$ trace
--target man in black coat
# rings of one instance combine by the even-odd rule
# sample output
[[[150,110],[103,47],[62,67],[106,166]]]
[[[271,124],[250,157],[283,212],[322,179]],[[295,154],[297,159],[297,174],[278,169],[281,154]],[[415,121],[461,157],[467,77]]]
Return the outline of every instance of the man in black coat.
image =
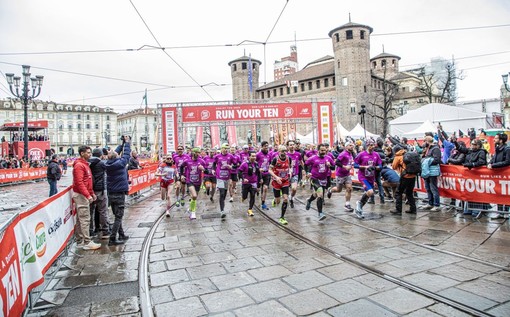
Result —
[[[106,176],[105,172],[106,170],[105,163],[106,161],[103,156],[103,151],[99,148],[95,148],[92,152],[92,156],[89,160],[90,168],[92,173],[93,189],[97,197],[97,199],[91,204],[90,208],[91,218],[90,223],[91,231],[91,236],[95,233],[102,233],[101,239],[108,239],[110,234],[108,215],[108,208],[107,203],[108,201],[106,191]]]
[[[61,172],[60,167],[58,163],[58,156],[57,154],[53,154],[47,168],[47,180],[50,186],[49,197],[53,196],[53,195],[57,194],[58,191],[57,186],[57,181],[60,180],[61,176]]]
[[[505,167],[510,166],[510,146],[507,145],[508,135],[504,133],[499,133],[495,136],[494,141],[496,146],[494,155],[487,166],[487,168],[492,169],[496,169]],[[506,211],[506,213],[499,213],[497,218],[508,218],[509,206],[507,205],[498,205],[498,211]]]

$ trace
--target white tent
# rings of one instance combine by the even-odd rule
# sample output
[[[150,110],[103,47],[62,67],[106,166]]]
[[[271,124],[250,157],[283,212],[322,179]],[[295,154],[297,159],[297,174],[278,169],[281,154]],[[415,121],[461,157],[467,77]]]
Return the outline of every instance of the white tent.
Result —
[[[360,138],[365,136],[365,130],[361,125],[359,122],[352,130],[347,133],[347,135],[353,138]],[[377,135],[376,135],[367,131],[366,132],[366,136],[367,138],[369,137],[376,138],[379,136]]]
[[[390,133],[393,135],[403,135],[406,133],[418,128],[421,125],[427,120],[436,125],[440,122],[445,132],[453,132],[459,130],[463,130],[466,134],[467,129],[471,127],[475,128],[477,130],[481,128],[487,129],[487,116],[485,113],[463,108],[436,103],[432,103],[423,106],[415,110],[411,110],[406,114],[394,120],[390,121]],[[434,127],[434,132],[437,130]]]
[[[302,135],[296,132],[296,139],[298,139],[299,140],[301,144],[313,144],[314,142],[314,133],[317,134],[316,130],[313,131],[306,135]]]
[[[434,125],[431,121],[427,120],[420,125],[420,126],[413,130],[402,134],[404,136],[408,138],[415,138],[422,137],[424,136],[426,132],[433,132],[437,131],[437,125]]]
[[[338,123],[336,127],[336,139],[341,139],[345,140],[346,136],[350,135],[349,134],[349,131],[343,127],[344,126],[340,123]]]

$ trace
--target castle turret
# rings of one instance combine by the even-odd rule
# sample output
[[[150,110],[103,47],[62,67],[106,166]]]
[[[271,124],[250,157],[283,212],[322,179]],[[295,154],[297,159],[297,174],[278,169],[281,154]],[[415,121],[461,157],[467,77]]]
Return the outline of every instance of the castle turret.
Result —
[[[373,30],[370,26],[349,22],[330,31],[329,36],[332,40],[335,62],[336,91],[337,99],[337,112],[338,120],[346,129],[352,129],[360,120],[358,113],[361,109],[361,105],[368,106],[370,101],[371,80],[370,63],[370,35]],[[370,124],[371,120],[366,120],[367,126],[367,130],[372,130]]]
[[[374,75],[383,78],[390,79],[399,73],[399,60],[401,59],[399,56],[392,54],[384,52],[374,57],[370,60],[371,64],[371,68]]]
[[[243,56],[228,63],[231,68],[233,101],[242,100],[247,100],[256,99],[256,89],[258,88],[259,80],[259,71],[261,63],[260,61],[247,56]],[[251,77],[249,69],[251,63]]]

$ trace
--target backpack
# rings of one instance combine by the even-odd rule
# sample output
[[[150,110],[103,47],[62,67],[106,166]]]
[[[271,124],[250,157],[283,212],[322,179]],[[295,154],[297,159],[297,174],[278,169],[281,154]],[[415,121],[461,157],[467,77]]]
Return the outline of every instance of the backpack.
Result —
[[[422,170],[421,162],[421,158],[419,154],[415,152],[406,152],[403,157],[403,161],[405,165],[405,173],[408,174],[412,174],[417,175],[421,174]]]

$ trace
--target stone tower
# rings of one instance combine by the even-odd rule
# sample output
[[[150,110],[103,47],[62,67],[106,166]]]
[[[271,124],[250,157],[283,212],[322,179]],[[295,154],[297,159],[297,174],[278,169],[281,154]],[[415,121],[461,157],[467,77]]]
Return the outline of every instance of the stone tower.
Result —
[[[361,109],[361,105],[365,105],[367,112],[370,112],[370,99],[371,83],[370,60],[370,35],[373,30],[370,26],[349,22],[330,31],[328,35],[332,40],[335,62],[335,73],[337,104],[337,111],[338,121],[348,130],[352,129],[356,124],[360,122],[360,115],[357,115]],[[371,122],[369,114],[365,114],[366,129],[373,133],[378,133],[378,131],[374,131]]]
[[[248,101],[252,99],[256,99],[256,90],[259,84],[259,73],[261,62],[258,60],[251,58],[247,56],[243,56],[239,58],[231,61],[227,64],[231,67],[233,101]],[[249,70],[250,58],[252,67],[251,76],[251,92],[250,89]]]
[[[384,52],[376,56],[371,59],[371,68],[374,74],[375,75],[381,78],[390,79],[395,76],[399,73],[399,60],[401,59],[399,56],[392,54]]]

